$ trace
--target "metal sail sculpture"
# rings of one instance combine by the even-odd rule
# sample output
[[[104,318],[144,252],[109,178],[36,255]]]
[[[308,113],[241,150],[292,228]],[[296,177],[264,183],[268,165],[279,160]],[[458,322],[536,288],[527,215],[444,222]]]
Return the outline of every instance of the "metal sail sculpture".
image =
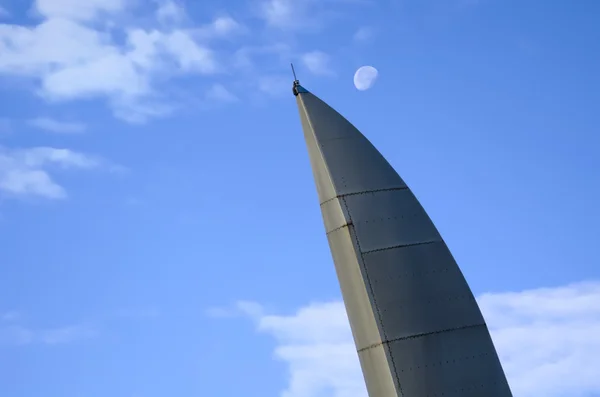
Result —
[[[436,228],[414,195],[394,169],[370,142],[347,120],[324,102],[306,90],[295,79],[293,89],[296,98],[329,243],[369,397],[508,397],[512,395],[485,322],[474,297],[461,271]]]

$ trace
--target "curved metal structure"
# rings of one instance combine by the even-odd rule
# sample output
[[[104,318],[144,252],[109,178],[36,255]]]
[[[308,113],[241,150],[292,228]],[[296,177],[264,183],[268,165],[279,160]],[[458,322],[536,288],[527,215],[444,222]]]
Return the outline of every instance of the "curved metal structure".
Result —
[[[324,102],[306,90],[295,80],[293,90],[296,97],[328,239],[368,392],[370,397],[508,397],[512,395],[483,317],[465,278],[436,228],[416,198],[399,175],[371,143],[347,120]]]

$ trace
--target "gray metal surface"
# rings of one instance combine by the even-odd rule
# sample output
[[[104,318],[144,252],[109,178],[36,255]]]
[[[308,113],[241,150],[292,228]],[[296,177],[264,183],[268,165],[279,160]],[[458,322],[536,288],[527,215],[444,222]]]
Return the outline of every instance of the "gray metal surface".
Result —
[[[416,198],[393,168],[369,141],[340,114],[302,87],[296,81],[294,87],[327,235],[367,388],[370,397],[459,397],[508,397],[512,395],[481,312],[464,277],[436,228]]]

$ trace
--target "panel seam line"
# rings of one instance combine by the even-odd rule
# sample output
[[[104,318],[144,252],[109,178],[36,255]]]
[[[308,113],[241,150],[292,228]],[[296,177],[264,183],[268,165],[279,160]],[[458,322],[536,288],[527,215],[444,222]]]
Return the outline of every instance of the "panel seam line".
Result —
[[[320,203],[320,207],[321,206],[328,203],[333,200],[345,198],[345,197],[358,195],[365,194],[383,192],[389,191],[404,190],[409,190],[408,185],[403,187],[386,188],[380,189],[375,189],[358,192],[348,193],[337,195]]]
[[[477,324],[473,324],[464,326],[445,329],[444,330],[434,331],[416,334],[392,339],[373,344],[357,350],[358,353],[383,345],[387,345],[394,342],[413,339],[444,333],[449,332],[457,331],[467,329],[483,327],[487,327],[486,323],[481,323]]]
[[[432,240],[428,241],[418,242],[413,243],[401,244],[396,245],[387,247],[374,249],[362,252],[363,255],[373,253],[401,248],[432,244],[442,242],[441,240]]]

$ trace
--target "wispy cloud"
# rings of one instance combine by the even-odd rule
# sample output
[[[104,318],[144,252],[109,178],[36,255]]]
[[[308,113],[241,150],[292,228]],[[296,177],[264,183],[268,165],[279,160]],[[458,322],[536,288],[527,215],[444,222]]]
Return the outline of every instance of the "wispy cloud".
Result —
[[[369,41],[373,38],[374,34],[374,32],[373,28],[369,27],[361,27],[355,32],[353,36],[353,40],[358,43],[364,43]]]
[[[0,327],[0,346],[19,346],[35,344],[53,345],[66,344],[94,337],[97,335],[97,331],[92,327],[85,325],[75,325],[62,327],[43,329],[34,329],[16,325]]]
[[[305,53],[300,57],[305,67],[312,73],[316,75],[332,75],[333,73],[330,67],[330,57],[325,53],[321,51],[313,51]]]
[[[162,1],[156,11],[156,18],[159,23],[164,26],[191,34],[192,37],[197,37],[202,39],[219,38],[225,38],[237,34],[245,32],[245,27],[236,20],[227,14],[223,14],[213,19],[210,23],[206,23],[200,26],[194,23],[183,6],[182,2],[168,1]]]
[[[50,174],[50,170],[92,169],[102,167],[110,169],[119,169],[111,164],[100,158],[80,153],[67,149],[60,149],[48,147],[40,147],[25,149],[9,149],[0,147],[0,193],[18,197],[37,196],[52,199],[62,199],[68,197],[65,189],[53,180]]]
[[[247,72],[262,71],[265,69],[261,65],[257,65],[257,59],[260,63],[273,64],[278,68],[286,64],[292,57],[292,50],[289,44],[281,42],[266,45],[248,46],[243,46],[234,52],[232,62],[234,67]]]
[[[38,0],[34,3],[41,20],[39,24],[32,26],[0,23],[0,74],[28,76],[39,81],[39,95],[48,100],[61,101],[94,97],[106,97],[117,116],[130,121],[143,121],[149,118],[168,114],[171,108],[165,105],[166,98],[155,86],[162,79],[183,74],[211,75],[219,72],[220,66],[214,51],[207,43],[197,41],[190,30],[176,26],[161,28],[159,22],[151,29],[132,26],[120,31],[125,37],[124,44],[95,22],[100,18],[107,22],[106,16],[118,17],[130,4],[123,0],[64,1]],[[157,18],[173,20],[176,6],[166,2],[160,6]],[[231,29],[232,21],[219,19],[213,23],[215,32],[222,33]]]
[[[600,379],[597,375],[597,370],[600,366],[600,289],[600,283],[590,282],[577,284],[556,288],[546,288],[513,293],[486,294],[479,297],[480,306],[487,320],[512,387],[517,395],[536,397],[551,397],[558,396],[581,397],[600,393]]]
[[[208,308],[205,312],[207,316],[215,318],[228,318],[244,316],[248,316],[255,319],[260,320],[264,313],[264,309],[263,306],[255,302],[247,301],[237,301],[233,306],[229,307],[212,307]]]
[[[11,322],[17,320],[20,316],[20,314],[16,311],[13,310],[2,313],[0,313],[0,320],[4,321],[5,322]]]
[[[238,98],[225,87],[220,84],[214,84],[207,92],[206,96],[209,101],[214,102],[225,103],[229,103],[238,101]]]
[[[143,321],[160,317],[160,311],[154,307],[143,307],[141,308],[123,308],[100,315],[93,316],[86,321],[67,325],[55,326],[32,326],[24,323],[24,316],[15,311],[0,313],[0,348],[10,346],[44,345],[51,346],[68,344],[93,339],[101,335],[101,330],[106,327],[114,327],[116,322],[121,323],[125,321]]]
[[[88,339],[97,335],[97,331],[89,326],[83,325],[76,325],[72,326],[69,326],[38,331],[33,333],[34,337],[32,341],[50,345],[65,344],[84,339]]]
[[[83,2],[76,0],[38,0],[34,2],[34,7],[40,16],[50,18],[63,18],[80,21],[88,21],[96,19],[98,16],[114,14],[124,10],[128,3],[126,0],[90,0]]]
[[[53,119],[49,118],[36,118],[34,119],[28,120],[28,124],[34,127],[47,131],[56,133],[69,134],[76,134],[85,132],[87,128],[85,124],[76,122],[66,122]]]
[[[600,393],[600,379],[597,375],[600,359],[600,282],[574,284],[556,288],[535,289],[520,292],[484,294],[478,298],[515,396],[542,397],[584,397]],[[260,305],[250,303],[252,310],[247,312],[255,322],[258,331],[274,336],[277,343],[275,357],[287,364],[290,380],[287,388],[281,395],[288,397],[319,397],[325,395],[352,397],[367,397],[345,310],[342,302],[312,304],[302,308],[292,315],[274,315],[266,313]]]
[[[260,80],[258,91],[271,96],[279,96],[284,89],[274,84],[290,59],[297,58],[300,51],[296,37],[300,34],[310,34],[330,26],[340,14],[340,2],[347,6],[359,0],[259,0],[251,3],[258,6],[251,15],[223,13],[213,18],[200,18],[187,12],[180,0],[161,0],[144,3],[130,0],[30,0],[37,17],[32,23],[0,23],[0,75],[24,78],[35,85],[34,94],[51,103],[93,99],[103,99],[116,117],[131,123],[143,123],[154,118],[168,116],[182,107],[193,106],[216,93],[214,87],[224,86],[236,97],[243,97],[243,89]],[[312,52],[303,56],[308,69],[317,74],[332,74],[327,54]],[[182,83],[197,80],[198,84],[209,88],[202,92],[183,93]],[[75,131],[76,127],[49,123],[45,119],[44,128],[57,132]],[[275,41],[272,29],[282,30]],[[285,92],[289,84],[286,79]]]
[[[304,0],[295,1],[291,0],[266,0],[261,3],[261,15],[269,25],[280,28],[287,29],[297,28],[299,23],[303,18],[304,11],[306,1]]]
[[[187,14],[185,10],[182,5],[173,1],[163,1],[159,6],[156,11],[156,17],[159,22],[163,24],[176,24],[180,23],[188,18]]]
[[[270,96],[275,97],[280,97],[285,95],[289,93],[290,87],[290,79],[280,75],[272,75],[268,76],[263,76],[258,79],[258,90]]]
[[[226,15],[224,15],[214,19],[211,23],[205,25],[193,30],[194,35],[200,38],[228,38],[235,35],[241,34],[246,32],[246,28],[237,21],[231,17]]]
[[[355,1],[351,0],[278,0],[261,0],[259,14],[269,26],[283,31],[296,32],[313,32],[321,30],[325,25],[326,21],[339,12],[340,2],[345,6]]]
[[[205,314],[210,317],[215,318],[223,318],[238,317],[241,313],[236,310],[230,308],[220,307],[212,307],[207,309],[206,308]]]

